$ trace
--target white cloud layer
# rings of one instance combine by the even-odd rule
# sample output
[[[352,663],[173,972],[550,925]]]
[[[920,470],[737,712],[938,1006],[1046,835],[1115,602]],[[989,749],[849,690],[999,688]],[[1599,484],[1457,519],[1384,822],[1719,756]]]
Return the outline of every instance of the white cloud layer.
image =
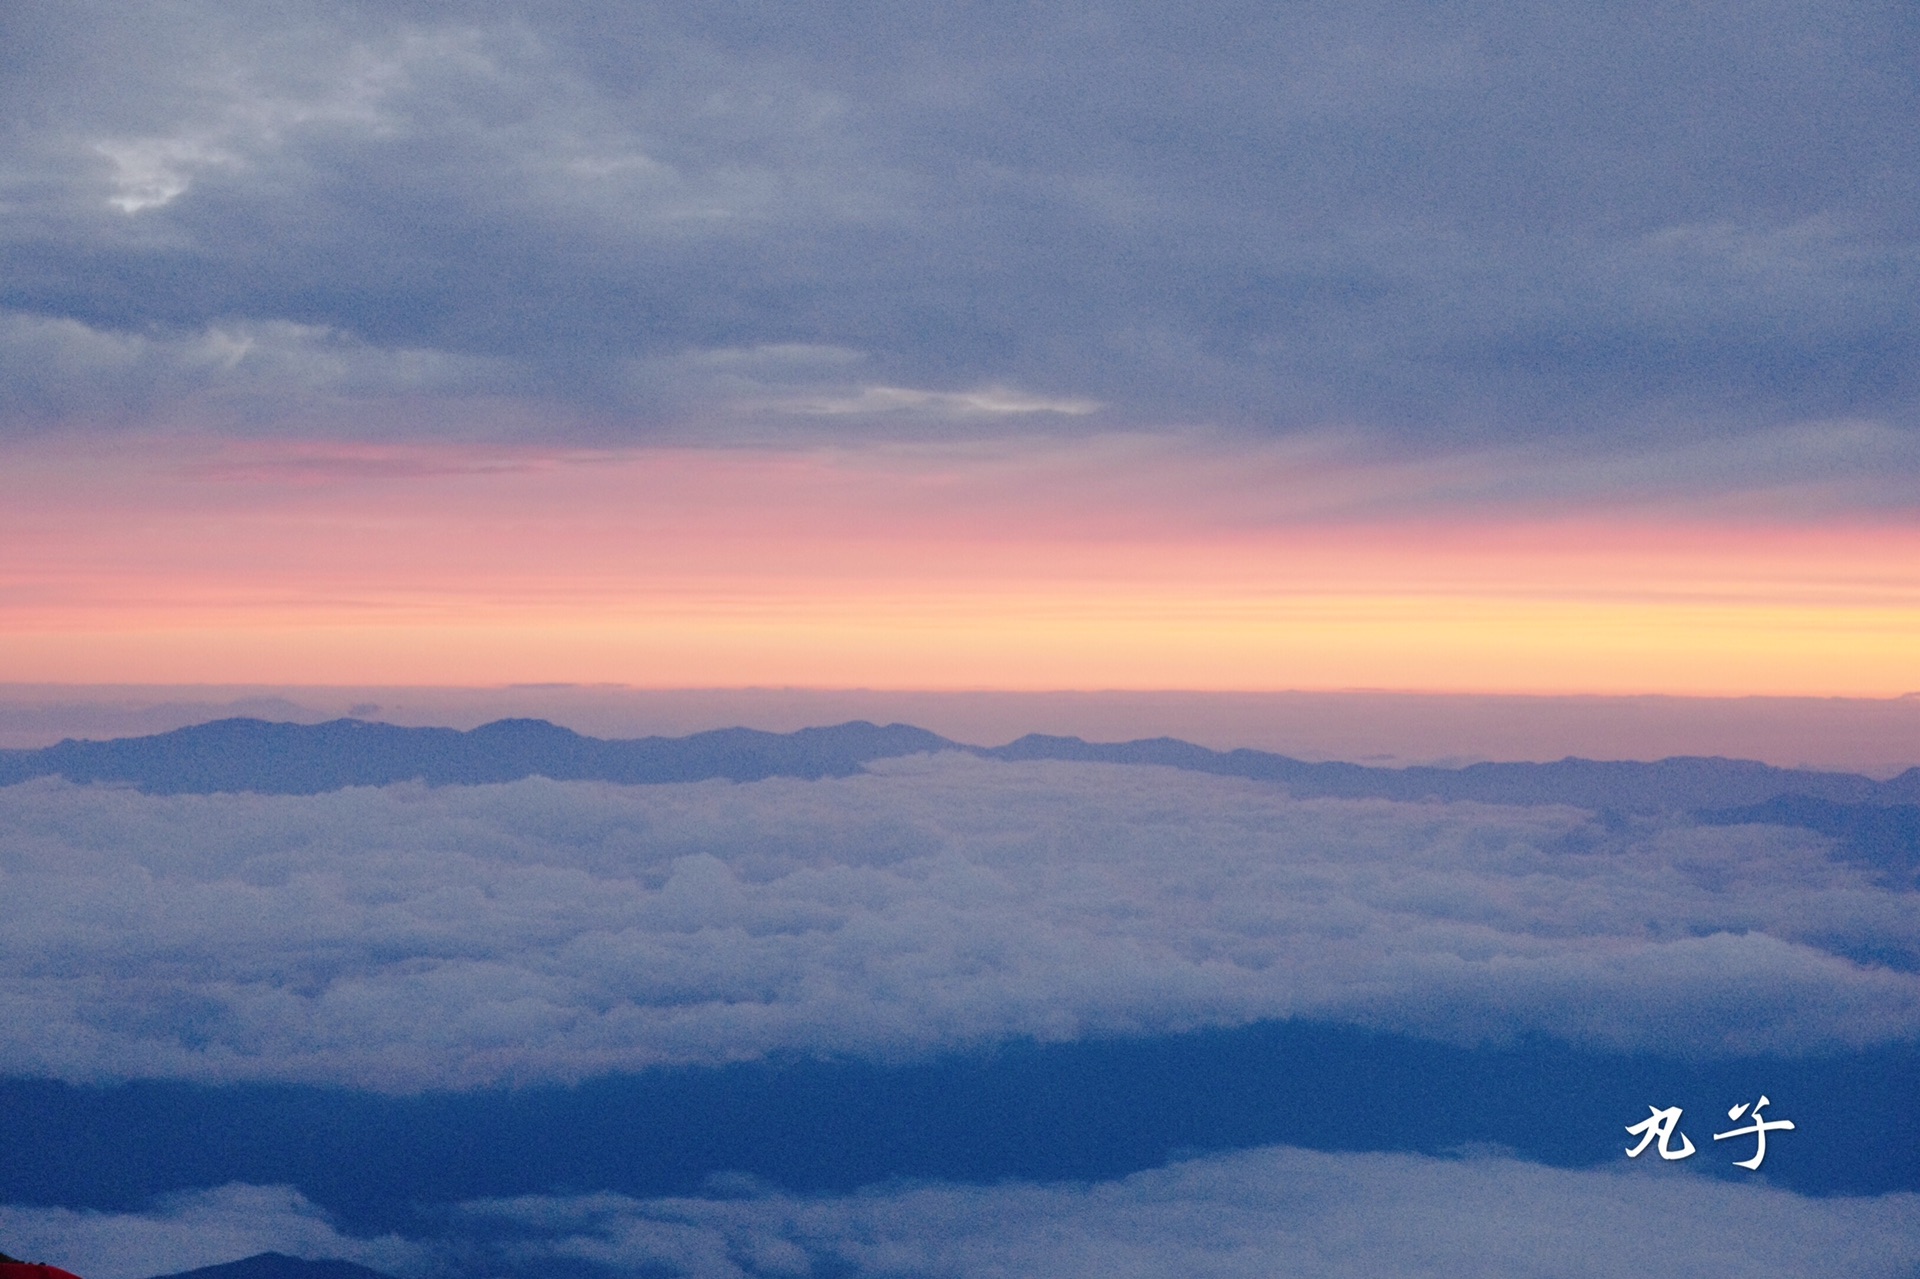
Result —
[[[1593,1046],[1702,1054],[1810,1051],[1914,1039],[1920,1032],[1920,978],[1912,972],[1920,894],[1891,891],[1830,858],[1818,836],[1772,828],[1645,827],[1610,833],[1574,810],[1290,800],[1273,787],[1164,770],[939,756],[892,761],[853,779],[638,787],[531,780],[495,787],[361,789],[313,797],[155,796],[42,781],[0,791],[0,1072],[81,1080],[145,1077],[306,1080],[393,1089],[564,1079],[658,1063],[715,1063],[783,1049],[893,1057],[1024,1036],[1060,1040],[1310,1015],[1470,1043],[1535,1030]]]
[[[0,1232],[22,1249],[95,1279],[130,1279],[264,1250],[352,1259],[406,1276],[574,1273],[581,1262],[611,1273],[720,1279],[819,1274],[968,1277],[1182,1276],[1196,1278],[1455,1276],[1601,1279],[1659,1273],[1718,1279],[1841,1274],[1861,1279],[1910,1275],[1920,1260],[1920,1196],[1809,1199],[1759,1183],[1729,1183],[1667,1168],[1567,1172],[1492,1156],[1450,1160],[1396,1154],[1330,1154],[1271,1148],[1195,1160],[1097,1185],[920,1186],[817,1199],[750,1193],[731,1198],[639,1201],[608,1194],[474,1203],[455,1214],[449,1235],[430,1241],[346,1238],[291,1190],[238,1186],[174,1198],[148,1214],[120,1215],[0,1207]]]

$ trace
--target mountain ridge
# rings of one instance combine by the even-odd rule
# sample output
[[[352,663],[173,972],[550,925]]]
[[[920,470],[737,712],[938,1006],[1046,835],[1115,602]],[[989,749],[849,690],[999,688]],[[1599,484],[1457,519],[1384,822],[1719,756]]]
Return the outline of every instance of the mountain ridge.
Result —
[[[384,1273],[349,1261],[335,1259],[308,1260],[273,1251],[268,1251],[229,1262],[210,1265],[168,1275],[154,1277],[154,1279],[392,1279]]]
[[[1600,761],[1571,757],[1556,761],[1389,768],[1342,762],[1312,762],[1248,748],[1219,751],[1169,737],[1100,744],[1076,737],[1030,734],[998,747],[969,746],[910,725],[858,721],[781,733],[733,727],[672,738],[599,739],[538,719],[502,719],[468,730],[405,727],[349,718],[310,725],[232,717],[147,736],[100,740],[69,739],[45,748],[0,750],[0,786],[55,775],[76,783],[119,783],[157,794],[255,793],[301,795],[411,781],[437,786],[506,782],[532,776],[636,784],[714,780],[815,779],[854,775],[876,760],[950,749],[1007,762],[1049,760],[1159,766],[1280,784],[1297,797],[1569,805],[1611,811],[1754,810],[1787,796],[1846,806],[1880,807],[1920,803],[1920,766],[1883,782],[1852,773],[1780,768],[1750,760],[1680,755],[1657,761]],[[1815,815],[1789,806],[1768,816]],[[1830,827],[1837,818],[1822,809],[1816,819]]]
[[[1857,774],[1781,768],[1755,761],[1713,756],[1675,756],[1656,761],[1599,761],[1570,756],[1554,762],[1484,762],[1453,768],[1423,765],[1392,769],[1344,762],[1310,762],[1245,747],[1222,752],[1166,737],[1107,744],[1031,733],[1002,747],[980,749],[978,753],[1005,760],[1059,759],[1128,764],[1150,764],[1284,783],[1299,797],[1467,800],[1495,803],[1568,803],[1583,807],[1636,810],[1761,804],[1783,795],[1802,795],[1845,804],[1895,804],[1920,802],[1920,766],[1882,782]]]
[[[784,734],[741,728],[718,729],[681,738],[597,739],[539,719],[504,719],[465,731],[448,728],[410,728],[349,718],[310,725],[234,717],[147,736],[96,741],[71,739],[40,749],[0,751],[0,786],[49,775],[79,783],[119,781],[158,794],[241,792],[300,795],[409,781],[440,785],[506,782],[532,776],[627,783],[847,776],[876,758],[956,747],[944,738],[906,725],[877,726],[863,721]]]

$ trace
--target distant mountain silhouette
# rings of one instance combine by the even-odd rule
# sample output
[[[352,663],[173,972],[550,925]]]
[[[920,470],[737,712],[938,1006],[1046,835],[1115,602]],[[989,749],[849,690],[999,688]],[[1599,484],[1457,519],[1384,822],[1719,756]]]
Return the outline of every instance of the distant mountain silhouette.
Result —
[[[1483,763],[1455,769],[1433,767],[1379,768],[1340,762],[1312,763],[1257,750],[1215,751],[1169,737],[1108,744],[1036,734],[978,753],[1003,760],[1059,759],[1128,764],[1155,764],[1195,771],[1283,783],[1295,797],[1465,800],[1518,805],[1553,803],[1616,811],[1665,811],[1761,804],[1781,796],[1809,796],[1845,804],[1889,804],[1920,801],[1920,767],[1884,783],[1860,775],[1777,768],[1757,762],[1713,757],[1676,757],[1654,762],[1566,759],[1551,763]]]
[[[0,751],[0,785],[53,774],[77,782],[128,782],[149,793],[254,792],[276,794],[315,794],[353,786],[376,786],[417,779],[431,785],[503,782],[537,775],[559,780],[599,780],[625,783],[693,781],[720,778],[746,782],[776,776],[808,778],[850,775],[874,759],[954,747],[933,733],[903,725],[880,727],[864,722],[778,734],[740,728],[711,731],[684,737],[610,741],[586,737],[540,719],[503,719],[466,732],[444,728],[410,728],[347,718],[310,726],[235,717],[146,737],[98,741],[69,740],[44,749]]]
[[[344,1260],[306,1260],[275,1252],[265,1252],[236,1261],[203,1267],[154,1279],[390,1279],[381,1272]]]
[[[0,786],[43,776],[133,785],[150,793],[248,792],[303,795],[413,780],[432,785],[495,783],[528,777],[637,783],[849,776],[874,760],[953,749],[1006,761],[1057,760],[1162,766],[1283,784],[1294,796],[1567,805],[1616,812],[1755,810],[1749,820],[1818,828],[1855,820],[1805,808],[1754,809],[1787,798],[1875,808],[1920,803],[1920,767],[1884,782],[1853,774],[1777,768],[1751,761],[1686,756],[1651,762],[1567,759],[1552,763],[1484,763],[1461,768],[1380,768],[1347,763],[1312,763],[1257,750],[1216,751],[1168,737],[1102,745],[1073,737],[1030,735],[998,748],[967,747],[916,727],[855,722],[782,734],[733,727],[679,738],[595,739],[541,720],[508,718],[469,731],[405,727],[347,719],[309,726],[237,717],[150,736],[102,741],[69,740],[40,750],[0,750]]]

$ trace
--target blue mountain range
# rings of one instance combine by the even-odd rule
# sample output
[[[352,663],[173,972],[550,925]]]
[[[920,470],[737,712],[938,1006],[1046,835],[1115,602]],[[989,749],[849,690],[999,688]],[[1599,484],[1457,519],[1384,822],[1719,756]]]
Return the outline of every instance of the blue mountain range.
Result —
[[[529,777],[633,783],[848,776],[875,760],[949,749],[1008,761],[1059,760],[1159,766],[1280,783],[1296,796],[1472,801],[1513,804],[1560,803],[1626,813],[1759,806],[1787,796],[1840,805],[1920,804],[1920,766],[1884,782],[1854,774],[1782,768],[1720,757],[1676,757],[1653,762],[1566,759],[1551,763],[1480,763],[1461,768],[1384,768],[1337,762],[1310,762],[1259,750],[1217,751],[1168,737],[1113,743],[1035,734],[992,749],[966,745],[913,726],[859,721],[780,734],[739,727],[675,738],[597,739],[539,719],[504,719],[469,730],[403,727],[348,718],[312,725],[234,717],[149,736],[100,741],[71,739],[43,749],[0,750],[0,786],[44,776],[133,785],[148,793],[316,794],[348,787],[420,781],[430,785],[498,783]]]
[[[1033,734],[999,747],[967,746],[914,726],[857,721],[781,734],[740,727],[676,737],[600,740],[539,719],[503,719],[466,731],[341,719],[313,725],[231,717],[151,736],[98,741],[71,739],[46,748],[0,751],[0,786],[53,775],[78,783],[125,784],[155,794],[238,792],[296,795],[415,781],[434,786],[503,783],[533,776],[630,784],[849,776],[876,760],[937,751],[960,751],[1006,761],[1056,760],[1158,766],[1277,783],[1296,796],[1536,805],[1564,804],[1620,815],[1683,811],[1712,824],[1758,823],[1808,828],[1837,839],[1839,854],[1905,882],[1920,872],[1920,767],[1883,782],[1856,774],[1780,768],[1749,760],[1682,756],[1650,762],[1567,759],[1549,763],[1481,763],[1459,768],[1384,768],[1340,762],[1311,762],[1253,749],[1218,751],[1169,737],[1095,744],[1076,737]]]

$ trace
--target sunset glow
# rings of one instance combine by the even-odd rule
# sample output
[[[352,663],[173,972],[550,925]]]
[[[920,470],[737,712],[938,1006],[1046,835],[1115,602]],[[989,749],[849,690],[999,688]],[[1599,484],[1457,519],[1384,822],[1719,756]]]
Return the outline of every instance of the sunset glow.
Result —
[[[950,5],[772,0],[4,2],[0,8],[0,1228],[0,1279],[616,1279],[1370,1276],[1920,1276],[1920,105],[1914,0],[1578,4],[1105,0]]]
[[[667,449],[561,453],[217,445],[209,441],[142,440],[82,469],[67,448],[15,446],[6,477],[0,658],[17,679],[62,682],[496,683],[532,679],[611,681],[651,687],[757,685],[923,688],[1399,688],[1444,691],[1891,696],[1911,690],[1920,646],[1920,528],[1896,522],[1691,517],[1673,508],[1478,517],[1421,500],[1403,472],[1270,453],[1229,469],[1207,449],[1156,450],[1122,439],[1072,455],[901,448],[882,454]]]

